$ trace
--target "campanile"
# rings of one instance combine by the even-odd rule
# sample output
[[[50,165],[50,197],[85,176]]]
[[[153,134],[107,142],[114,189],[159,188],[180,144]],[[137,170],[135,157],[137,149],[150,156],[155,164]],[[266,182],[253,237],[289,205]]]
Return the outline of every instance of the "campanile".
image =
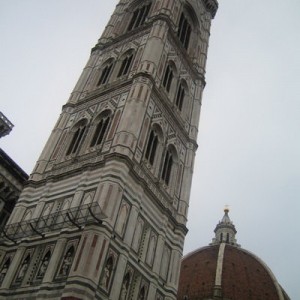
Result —
[[[211,22],[217,10],[217,0],[120,0],[100,39],[92,50],[89,60],[62,111],[10,218],[1,236],[0,255],[0,299],[51,299],[176,300],[180,264],[185,236],[187,232],[186,226],[200,112],[205,79],[205,70]]]

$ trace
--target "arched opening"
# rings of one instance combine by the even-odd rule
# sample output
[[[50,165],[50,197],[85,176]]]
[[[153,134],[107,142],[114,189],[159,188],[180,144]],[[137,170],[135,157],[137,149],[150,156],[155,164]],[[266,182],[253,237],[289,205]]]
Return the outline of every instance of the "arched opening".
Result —
[[[85,119],[83,119],[76,124],[71,131],[73,135],[67,151],[66,154],[68,156],[72,154],[75,154],[79,148],[80,145],[83,139],[86,128],[87,120]]]
[[[122,54],[121,60],[121,64],[117,77],[120,77],[128,74],[131,67],[132,61],[133,61],[133,57],[134,55],[133,50],[128,50],[123,56]]]
[[[97,124],[95,129],[93,137],[91,142],[90,147],[94,147],[100,145],[104,140],[105,136],[107,132],[108,127],[110,123],[111,117],[111,111],[109,110],[105,110],[105,111],[101,113],[94,123]]]
[[[144,24],[146,19],[149,14],[149,13],[151,6],[151,2],[147,4],[140,7],[135,10],[133,14],[130,22],[128,27],[128,31],[130,31],[143,25]]]
[[[187,84],[185,80],[181,80],[178,86],[177,92],[175,100],[175,104],[178,108],[181,112],[183,107],[185,96],[187,93]]]
[[[172,83],[174,76],[176,73],[176,67],[174,63],[175,62],[169,61],[166,67],[162,83],[163,86],[166,90],[168,92],[170,91]]]
[[[105,84],[109,81],[109,78],[111,74],[114,63],[114,58],[113,60],[112,58],[108,60],[103,64],[101,74],[99,79],[97,85],[98,86]]]

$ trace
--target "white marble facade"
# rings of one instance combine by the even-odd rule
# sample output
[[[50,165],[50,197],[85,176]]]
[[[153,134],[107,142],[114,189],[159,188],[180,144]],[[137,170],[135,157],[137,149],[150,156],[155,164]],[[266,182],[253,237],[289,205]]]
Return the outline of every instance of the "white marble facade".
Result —
[[[56,124],[30,178],[30,183],[23,191],[5,230],[6,235],[0,248],[0,299],[113,299],[167,300],[176,299],[179,271],[186,228],[189,197],[195,153],[202,94],[205,84],[205,67],[211,21],[217,9],[217,0],[165,0],[139,1],[121,0],[96,46]]]

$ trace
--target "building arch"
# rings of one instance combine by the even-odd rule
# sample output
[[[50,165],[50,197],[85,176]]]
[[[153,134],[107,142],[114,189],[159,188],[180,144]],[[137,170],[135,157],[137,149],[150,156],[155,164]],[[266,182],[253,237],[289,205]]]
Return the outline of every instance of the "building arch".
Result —
[[[187,106],[187,101],[188,89],[188,85],[185,79],[180,79],[178,84],[176,94],[174,103],[177,108],[181,111],[186,110],[183,108]]]
[[[18,283],[21,283],[25,276],[29,266],[31,259],[31,253],[27,253],[27,254],[23,260],[23,261],[17,273],[15,281]]]
[[[174,91],[176,88],[176,83],[178,74],[178,70],[174,61],[172,60],[168,60],[166,65],[162,80],[162,85],[166,92],[169,96],[170,99],[173,99],[174,95]]]
[[[191,1],[187,0],[185,4],[184,5],[183,10],[188,16],[192,24],[193,28],[199,28],[200,25],[198,17],[193,6],[190,2]]]
[[[93,148],[94,147],[98,147],[102,145],[105,140],[111,121],[112,117],[112,112],[110,109],[106,109],[100,113],[96,116],[92,122],[91,126],[91,130],[92,134],[89,146]]]
[[[106,290],[108,290],[111,282],[112,276],[113,271],[115,263],[115,259],[113,255],[111,254],[110,254],[107,259],[104,267],[100,286]]]
[[[176,148],[173,144],[169,144],[166,148],[163,158],[162,163],[162,165],[160,177],[163,183],[168,190],[168,192],[172,195],[173,195],[176,187],[176,180],[178,171],[179,161],[178,152]]]
[[[87,128],[88,120],[85,118],[84,118],[80,120],[70,129],[69,134],[70,132],[69,136],[68,143],[67,142],[68,147],[66,152],[66,156],[75,155],[78,151],[84,139],[85,133]]]
[[[164,146],[164,142],[165,140],[163,131],[161,127],[158,123],[153,123],[149,131],[147,143],[145,147],[144,156],[148,166],[152,171],[155,176],[159,176],[158,175],[159,166],[163,152]]]
[[[186,50],[188,53],[191,46],[191,40],[193,40],[193,35],[196,35],[200,25],[198,19],[197,15],[195,11],[190,3],[185,3],[185,4],[182,9],[179,19],[178,24],[177,35],[182,45]]]
[[[152,4],[152,0],[144,1],[137,0],[132,2],[128,9],[130,11],[130,15],[127,16],[130,20],[127,27],[127,31],[131,31],[144,25],[148,16],[149,16]]]
[[[108,83],[110,81],[113,68],[115,63],[115,59],[111,57],[104,62],[98,70],[97,83],[96,85],[97,87]]]
[[[118,60],[117,64],[116,65],[116,69],[118,73],[117,76],[119,78],[123,76],[128,75],[132,67],[134,58],[135,50],[131,48],[132,49],[129,49],[122,54]]]
[[[75,248],[73,244],[72,244],[67,247],[67,250],[64,255],[61,266],[60,267],[58,275],[61,276],[66,276],[69,274],[73,260],[75,253]]]
[[[41,279],[43,278],[47,270],[51,256],[51,251],[49,248],[48,250],[45,255],[44,255],[38,270],[36,278]]]

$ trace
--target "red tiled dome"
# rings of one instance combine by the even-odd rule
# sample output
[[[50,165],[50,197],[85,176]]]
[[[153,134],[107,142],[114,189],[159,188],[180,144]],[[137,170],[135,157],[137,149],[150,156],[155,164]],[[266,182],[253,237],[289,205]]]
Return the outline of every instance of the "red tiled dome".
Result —
[[[179,300],[211,300],[215,299],[224,300],[291,300],[278,283],[275,277],[263,261],[250,252],[243,249],[237,243],[235,238],[236,230],[228,215],[229,210],[226,207],[225,214],[214,230],[215,237],[210,245],[199,249],[185,256],[182,261],[177,298]]]
[[[181,266],[181,270],[177,300],[205,300],[209,299],[244,300],[284,300],[289,299],[277,282],[274,276],[265,264],[259,259],[251,253],[238,247],[223,243],[224,247],[224,252],[220,248],[220,244],[201,248],[184,257]],[[219,284],[216,284],[217,277],[219,277]],[[217,276],[217,268],[219,268],[219,272]]]

